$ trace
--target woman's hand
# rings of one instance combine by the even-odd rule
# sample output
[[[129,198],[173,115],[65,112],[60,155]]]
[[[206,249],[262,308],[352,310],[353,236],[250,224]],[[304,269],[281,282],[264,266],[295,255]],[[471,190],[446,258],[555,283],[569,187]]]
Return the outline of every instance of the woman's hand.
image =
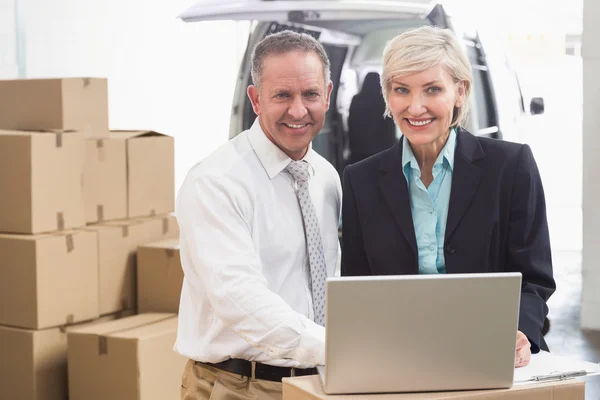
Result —
[[[520,331],[517,331],[516,353],[515,358],[515,368],[523,367],[528,365],[531,359],[531,345],[528,339],[524,333]]]

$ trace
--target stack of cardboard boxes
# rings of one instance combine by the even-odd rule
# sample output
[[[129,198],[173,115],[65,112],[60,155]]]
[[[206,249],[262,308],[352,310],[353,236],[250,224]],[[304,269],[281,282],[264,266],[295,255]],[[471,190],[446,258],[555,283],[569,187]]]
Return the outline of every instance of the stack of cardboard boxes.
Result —
[[[91,78],[61,79],[0,81],[0,279],[0,398],[48,400],[83,399],[164,399],[178,397],[179,381],[185,360],[172,352],[177,320],[173,313],[133,315],[137,311],[136,255],[138,246],[178,237],[176,218],[168,214],[174,211],[174,138],[151,131],[108,132],[108,80]]]

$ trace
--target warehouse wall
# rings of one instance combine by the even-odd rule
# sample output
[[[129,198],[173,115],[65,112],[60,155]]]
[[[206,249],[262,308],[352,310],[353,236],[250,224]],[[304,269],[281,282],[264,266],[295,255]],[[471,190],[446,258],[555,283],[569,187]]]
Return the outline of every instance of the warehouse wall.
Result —
[[[245,46],[248,24],[232,22],[220,23],[185,24],[175,17],[194,1],[175,0],[149,3],[143,0],[106,0],[100,1],[56,0],[17,0],[23,2],[26,37],[26,69],[28,78],[45,77],[86,76],[109,77],[110,124],[112,129],[152,129],[176,137],[176,188],[180,185],[188,169],[199,160],[227,139],[230,107],[239,61]]]
[[[598,207],[600,203],[600,162],[598,156],[600,149],[600,138],[598,134],[600,126],[600,119],[598,111],[600,107],[600,80],[598,73],[600,66],[600,27],[599,23],[600,9],[600,3],[596,0],[584,0],[582,49],[583,67],[583,198],[582,202],[583,212],[583,242],[582,267],[583,277],[581,320],[581,324],[583,328],[600,330],[600,263],[600,213]]]
[[[16,37],[15,16],[15,0],[0,0],[0,79],[11,79],[17,77]]]

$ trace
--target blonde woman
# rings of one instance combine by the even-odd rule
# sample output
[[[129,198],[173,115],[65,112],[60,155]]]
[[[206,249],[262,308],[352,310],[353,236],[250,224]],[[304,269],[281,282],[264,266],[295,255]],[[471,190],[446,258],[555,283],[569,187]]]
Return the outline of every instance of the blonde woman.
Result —
[[[547,309],[546,301],[555,290],[543,187],[530,146],[474,136],[462,127],[468,110],[472,81],[471,67],[456,38],[450,31],[432,27],[421,27],[404,33],[389,42],[385,50],[381,82],[386,105],[386,114],[392,117],[404,136],[392,148],[345,168],[343,180],[343,232],[342,275],[377,275],[471,273],[515,271],[522,273],[522,290],[515,367],[528,365],[532,353],[548,348],[541,333]]]

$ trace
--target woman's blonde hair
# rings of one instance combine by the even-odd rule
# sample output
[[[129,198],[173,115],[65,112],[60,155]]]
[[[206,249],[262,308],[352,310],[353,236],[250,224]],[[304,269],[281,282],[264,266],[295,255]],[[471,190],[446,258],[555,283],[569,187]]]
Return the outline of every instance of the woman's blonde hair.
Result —
[[[469,61],[462,50],[456,37],[450,30],[429,26],[424,26],[417,28],[411,29],[404,32],[388,42],[384,50],[383,69],[381,76],[381,84],[386,105],[385,116],[392,117],[388,99],[394,78],[424,71],[441,64],[446,67],[454,82],[465,81],[465,96],[461,107],[455,107],[451,127],[461,125],[465,120],[468,112],[470,95],[473,78]]]

